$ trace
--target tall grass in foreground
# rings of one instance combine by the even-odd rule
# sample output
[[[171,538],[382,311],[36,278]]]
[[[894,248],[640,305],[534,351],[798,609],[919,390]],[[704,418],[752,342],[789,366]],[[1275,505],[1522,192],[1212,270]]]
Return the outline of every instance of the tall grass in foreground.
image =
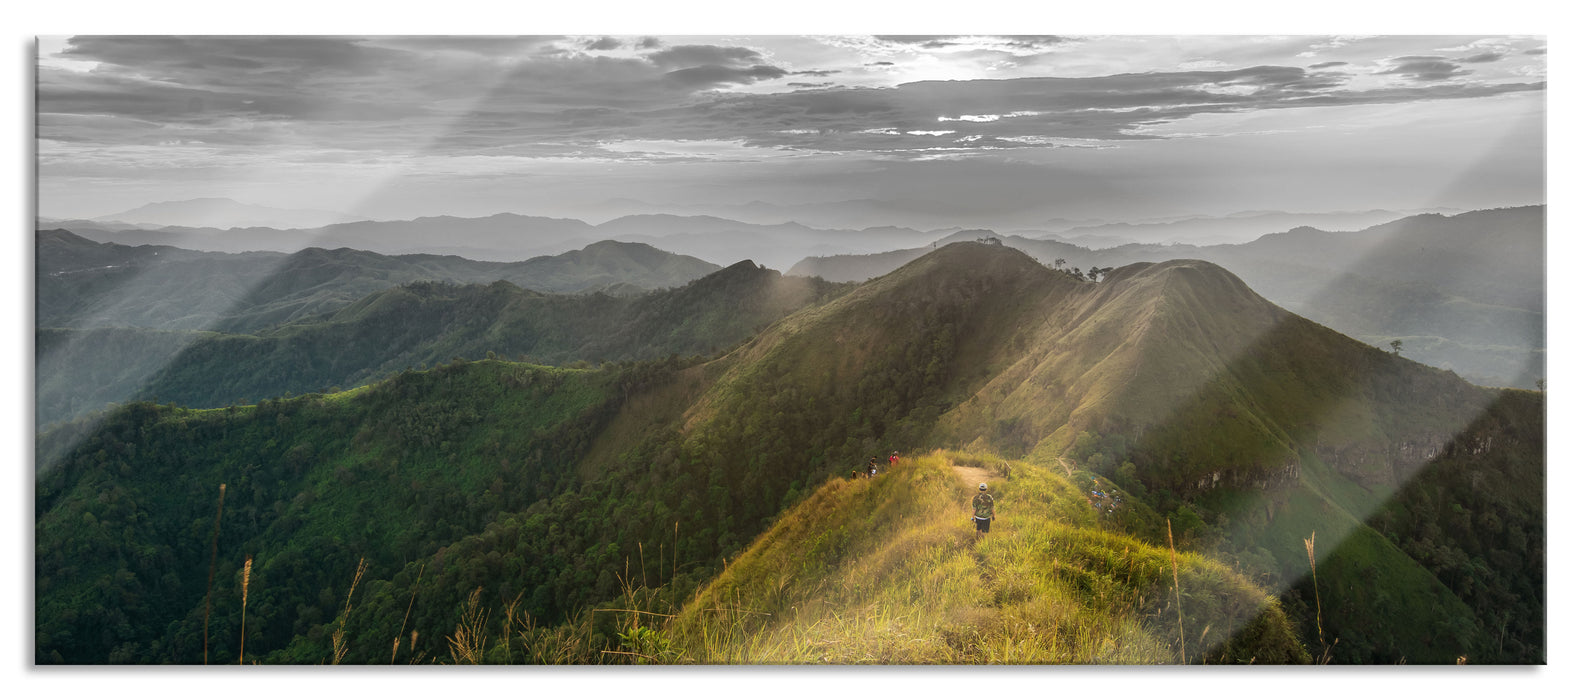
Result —
[[[1075,664],[1306,663],[1310,661],[1274,598],[1218,562],[1173,547],[1154,546],[1123,532],[1101,530],[1080,489],[1056,474],[1018,462],[1005,464],[989,482],[998,504],[994,531],[976,542],[968,506],[975,491],[951,467],[984,460],[965,453],[937,452],[907,460],[875,479],[832,479],[787,513],[679,611],[670,607],[670,597],[623,572],[621,599],[584,611],[563,624],[544,628],[510,600],[495,623],[474,589],[448,642],[452,664],[605,664]],[[336,634],[336,661],[345,653],[342,637]]]
[[[348,651],[345,636],[345,626],[351,611],[351,601],[358,584],[367,569],[366,558],[360,558],[353,579],[348,591],[346,603],[340,617],[337,629],[332,635],[332,664],[339,665],[344,658]]]
[[[242,604],[241,613],[241,637],[239,643],[239,665],[245,664],[246,612],[249,586],[253,561],[253,557],[249,554],[246,558],[242,576],[241,597]]]
[[[405,632],[406,624],[410,617],[411,610],[415,601],[418,588],[421,584],[423,574],[426,568],[426,561],[420,567],[417,579],[413,586],[412,594],[409,600],[409,604],[403,617],[401,626],[393,640],[392,647],[391,664],[394,664],[399,648],[402,636]],[[413,629],[410,647],[415,654],[415,648],[417,636],[417,630]]]
[[[1330,657],[1331,646],[1325,643],[1322,625],[1322,612],[1317,580],[1315,551],[1316,531],[1313,531],[1311,535],[1304,539],[1304,546],[1309,560],[1313,578],[1315,611],[1315,620],[1317,627],[1320,652],[1319,664],[1326,664]]]
[[[480,609],[479,602],[481,587],[471,592],[461,619],[454,634],[446,639],[452,660],[457,664],[483,664],[487,640],[485,629],[489,613]]]

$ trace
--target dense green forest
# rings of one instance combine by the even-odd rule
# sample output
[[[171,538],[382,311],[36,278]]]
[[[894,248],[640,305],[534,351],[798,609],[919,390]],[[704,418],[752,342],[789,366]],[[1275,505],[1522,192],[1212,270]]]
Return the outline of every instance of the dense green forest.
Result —
[[[577,371],[489,361],[408,372],[367,390],[260,402],[257,406],[196,411],[135,402],[110,415],[61,462],[38,475],[37,583],[39,660],[124,663],[199,663],[211,533],[217,528],[220,557],[213,590],[217,600],[238,600],[243,556],[253,556],[250,649],[278,652],[299,634],[317,638],[319,625],[333,619],[351,572],[361,559],[380,577],[412,562],[427,560],[507,514],[571,493],[577,480],[571,468],[618,405],[621,396],[674,373],[684,365],[672,360]],[[545,566],[519,583],[560,587],[537,612],[547,616],[590,597],[581,580],[619,561],[579,549],[560,566]],[[211,655],[235,655],[236,628],[229,606],[211,621]],[[568,523],[582,537],[596,537],[603,524],[585,523],[586,531]],[[438,642],[444,629],[424,628]]]

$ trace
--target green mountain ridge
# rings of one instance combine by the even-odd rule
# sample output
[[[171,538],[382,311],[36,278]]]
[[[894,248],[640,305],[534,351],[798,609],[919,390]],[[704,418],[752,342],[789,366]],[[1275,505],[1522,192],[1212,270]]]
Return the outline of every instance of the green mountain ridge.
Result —
[[[546,295],[503,282],[461,286],[421,281],[374,293],[351,304],[251,334],[187,333],[122,329],[38,330],[38,419],[41,426],[117,400],[157,400],[204,408],[359,385],[402,369],[435,365],[455,358],[528,357],[553,364],[651,359],[716,353],[795,309],[838,291],[840,287],[804,278],[787,278],[746,261],[678,288],[632,297]]]
[[[1403,340],[1403,354],[1424,363],[1452,369],[1479,384],[1529,388],[1544,375],[1544,237],[1546,208],[1540,205],[1468,212],[1451,216],[1425,213],[1356,231],[1333,232],[1304,227],[1266,235],[1248,243],[1206,246],[1133,244],[1094,250],[1059,241],[1009,235],[996,238],[1047,264],[1086,270],[1186,258],[1209,260],[1237,275],[1261,295],[1294,312],[1366,342]],[[789,269],[787,274],[822,277],[833,281],[861,281],[882,275],[930,251],[927,247],[869,255],[808,258]],[[942,240],[938,245],[996,234],[986,231],[962,231]]]
[[[1280,601],[1309,655],[1353,662],[1535,662],[1543,659],[1543,399],[1534,392],[1490,391],[1357,342],[1279,310],[1214,264],[1186,261],[1120,268],[1100,282],[1079,281],[1007,248],[963,242],[944,247],[882,278],[788,314],[730,352],[710,361],[625,363],[578,372],[502,362],[454,363],[354,391],[208,412],[131,405],[81,436],[66,429],[41,436],[38,453],[67,455],[41,475],[36,518],[39,585],[36,659],[194,663],[200,606],[191,575],[164,582],[166,571],[202,572],[215,483],[250,479],[227,516],[217,599],[236,601],[242,554],[255,554],[260,592],[287,576],[268,612],[249,610],[247,649],[268,662],[318,663],[331,656],[341,624],[355,663],[388,663],[391,641],[414,629],[423,640],[401,658],[441,659],[471,596],[537,621],[535,635],[585,629],[590,663],[624,643],[615,623],[590,611],[637,585],[678,607],[757,538],[872,455],[955,446],[1026,461],[1019,473],[1059,493],[1098,478],[1133,504],[1124,534],[1149,547],[1165,546],[1167,518],[1177,547],[1233,565]],[[1312,582],[1301,540],[1317,530],[1325,638],[1304,627]],[[204,466],[184,477],[179,515],[148,505],[181,464]],[[357,558],[371,565],[352,615],[341,613]],[[537,418],[523,416],[550,389],[580,397]],[[1479,583],[1460,576],[1511,556],[1522,566]],[[234,604],[216,625],[216,640],[238,637]],[[1494,475],[1523,488],[1489,493],[1472,486]],[[169,609],[128,608],[157,587]],[[1491,523],[1484,538],[1460,525],[1463,512]],[[1159,658],[1133,630],[1140,652],[1110,660]],[[104,626],[105,615],[136,609],[140,617]],[[1503,620],[1483,600],[1515,601]],[[1109,539],[1083,556],[1114,559]],[[498,660],[542,658],[507,648]]]

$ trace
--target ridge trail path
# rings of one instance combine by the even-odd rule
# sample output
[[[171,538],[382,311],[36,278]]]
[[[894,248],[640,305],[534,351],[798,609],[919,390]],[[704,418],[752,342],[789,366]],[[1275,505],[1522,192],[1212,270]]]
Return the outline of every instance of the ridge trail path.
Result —
[[[975,491],[979,483],[987,483],[993,476],[988,469],[979,467],[972,467],[953,464],[952,467],[963,482],[971,489]]]

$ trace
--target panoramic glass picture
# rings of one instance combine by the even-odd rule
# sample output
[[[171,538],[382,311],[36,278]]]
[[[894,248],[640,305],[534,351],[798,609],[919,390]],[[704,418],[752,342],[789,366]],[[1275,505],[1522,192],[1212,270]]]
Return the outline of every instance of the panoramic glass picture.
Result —
[[[1546,38],[1526,36],[590,36],[50,36],[37,39],[32,664],[113,665],[1546,665],[1545,236]]]

